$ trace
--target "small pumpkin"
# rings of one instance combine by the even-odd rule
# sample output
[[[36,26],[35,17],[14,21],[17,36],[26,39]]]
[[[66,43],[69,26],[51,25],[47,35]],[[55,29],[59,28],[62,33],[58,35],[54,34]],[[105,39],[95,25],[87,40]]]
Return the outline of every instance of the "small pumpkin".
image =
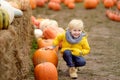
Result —
[[[114,6],[114,1],[112,0],[104,0],[103,5],[104,3],[105,8],[109,8]]]
[[[48,8],[54,10],[54,11],[58,11],[61,10],[61,6],[59,2],[51,1],[48,3]]]
[[[37,65],[34,69],[35,80],[58,80],[58,73],[56,68],[52,63],[48,62],[43,62],[45,63],[41,63]]]
[[[42,37],[43,35],[43,34],[42,30],[38,29],[34,29],[34,35],[36,39],[38,39]]]
[[[49,0],[56,3],[61,3],[61,0]]]
[[[36,3],[38,7],[42,7],[45,6],[45,0],[36,0]]]
[[[120,0],[117,2],[117,9],[120,10]]]
[[[32,58],[33,62],[34,66],[35,66],[41,63],[45,62],[49,62],[53,63],[57,68],[58,62],[58,58],[57,54],[55,50],[47,49],[39,48],[41,49],[36,50],[34,54],[33,55],[33,60]]]
[[[115,20],[115,15],[113,11],[111,11],[110,13],[109,11],[108,17],[109,19],[114,20]]]
[[[60,3],[54,2],[55,3],[52,7],[52,8],[54,11],[58,11],[61,10],[61,6]]]
[[[35,9],[37,7],[36,0],[30,0],[30,5],[31,9]]]
[[[73,3],[76,1],[74,0],[65,0],[64,3],[67,7],[69,5],[67,4]]]
[[[120,22],[120,13],[117,11],[116,11],[114,19],[116,19],[114,20]]]
[[[84,0],[84,7],[87,9],[92,9],[97,7],[98,3],[98,1],[96,0]]]
[[[75,3],[73,2],[69,2],[71,3],[67,3],[69,4],[67,5],[69,9],[74,9],[75,7]]]

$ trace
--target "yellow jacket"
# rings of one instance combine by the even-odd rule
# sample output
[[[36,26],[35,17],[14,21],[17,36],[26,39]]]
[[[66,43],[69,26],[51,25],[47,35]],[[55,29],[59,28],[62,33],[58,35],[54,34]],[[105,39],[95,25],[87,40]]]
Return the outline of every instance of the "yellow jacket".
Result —
[[[77,56],[81,56],[89,54],[90,50],[90,47],[87,40],[87,36],[82,37],[82,40],[76,44],[72,44],[70,43],[66,40],[66,36],[65,33],[61,33],[63,34],[59,34],[55,39],[53,42],[54,47],[55,46],[59,45],[60,42],[62,42],[61,53],[62,53],[66,50],[71,50],[73,55]]]

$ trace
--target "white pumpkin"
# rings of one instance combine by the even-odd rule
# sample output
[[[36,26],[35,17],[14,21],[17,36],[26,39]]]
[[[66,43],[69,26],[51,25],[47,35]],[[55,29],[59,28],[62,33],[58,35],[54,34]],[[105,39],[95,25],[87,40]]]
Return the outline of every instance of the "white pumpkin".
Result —
[[[40,38],[44,35],[43,34],[42,30],[38,29],[34,29],[34,35],[36,39]]]
[[[41,21],[40,26],[40,28],[43,32],[45,28],[48,27],[58,27],[58,22],[55,20],[49,19],[45,19]]]
[[[48,25],[51,27],[58,27],[58,22],[55,20],[53,20],[51,19]]]
[[[14,17],[21,17],[23,14],[23,12],[19,9],[13,7],[14,15]]]
[[[45,19],[41,21],[39,27],[42,31],[47,27],[48,27],[49,21],[51,20],[47,19]]]

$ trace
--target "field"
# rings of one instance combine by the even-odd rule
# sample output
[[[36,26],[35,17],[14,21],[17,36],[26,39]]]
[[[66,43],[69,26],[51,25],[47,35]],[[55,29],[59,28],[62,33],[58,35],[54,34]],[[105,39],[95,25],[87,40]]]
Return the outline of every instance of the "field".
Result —
[[[82,3],[76,3],[76,7],[73,9],[68,9],[63,3],[62,5],[62,9],[59,11],[55,11],[48,9],[47,5],[44,7],[38,7],[37,9],[33,10],[33,15],[37,17],[47,18],[56,20],[57,22],[58,20],[59,27],[63,27],[65,29],[70,20],[75,18],[80,19],[81,19],[84,21],[85,29],[89,36],[88,35],[88,39],[91,49],[91,51],[89,55],[84,56],[87,62],[86,66],[80,68],[82,69],[78,72],[79,78],[78,76],[78,80],[120,80],[120,41],[120,22],[116,22],[111,20],[107,18],[105,14],[106,8],[100,3],[97,7],[96,9],[86,9],[84,8]],[[58,70],[59,80],[70,80],[67,70],[68,70],[66,64],[63,60],[61,56],[58,53],[59,59]]]

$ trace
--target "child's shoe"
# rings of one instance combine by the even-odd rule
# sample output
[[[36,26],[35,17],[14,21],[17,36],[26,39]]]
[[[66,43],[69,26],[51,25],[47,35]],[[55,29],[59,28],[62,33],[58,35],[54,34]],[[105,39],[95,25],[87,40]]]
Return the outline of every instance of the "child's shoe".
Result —
[[[74,68],[76,67],[70,67],[69,70],[69,74],[72,79],[77,79],[78,75],[77,77],[77,69]]]

